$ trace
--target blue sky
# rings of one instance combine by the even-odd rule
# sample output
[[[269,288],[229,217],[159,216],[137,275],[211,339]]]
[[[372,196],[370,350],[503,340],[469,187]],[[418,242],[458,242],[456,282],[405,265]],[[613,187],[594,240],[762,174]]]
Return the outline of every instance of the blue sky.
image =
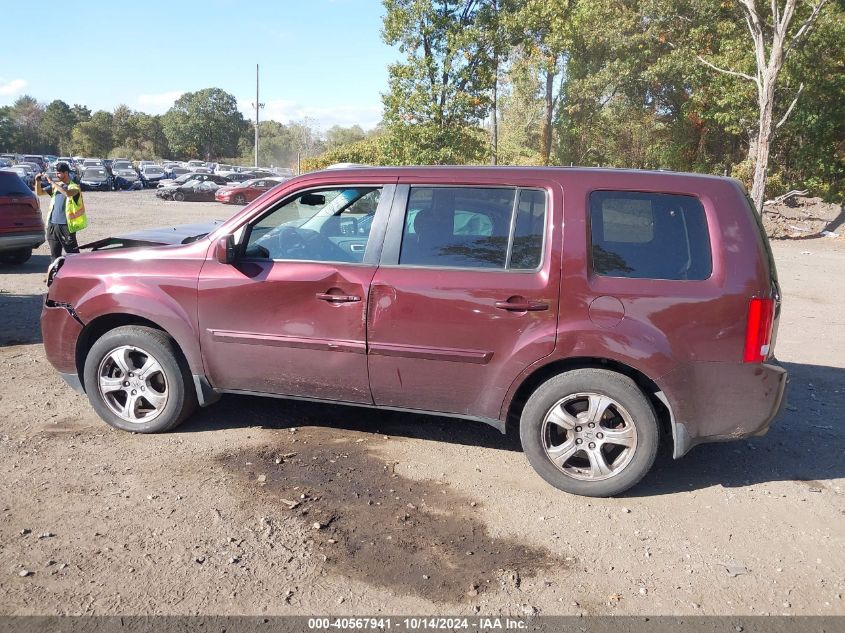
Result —
[[[59,14],[52,3],[43,4],[45,17],[62,15],[65,32],[52,28],[50,19],[36,19],[38,3],[3,2],[3,53],[0,63],[0,107],[27,93],[45,104],[55,99],[110,111],[120,104],[152,114],[164,113],[181,93],[216,86],[236,96],[246,117],[255,117],[250,105],[255,99],[255,64],[260,63],[262,118],[284,122],[310,117],[324,130],[335,124],[373,127],[381,117],[381,93],[387,90],[387,65],[400,57],[399,51],[384,44],[380,35],[384,10],[379,0],[224,0],[186,1],[139,0],[126,2],[87,0],[67,4]],[[71,87],[62,78],[76,77]],[[51,40],[64,43],[51,47]]]

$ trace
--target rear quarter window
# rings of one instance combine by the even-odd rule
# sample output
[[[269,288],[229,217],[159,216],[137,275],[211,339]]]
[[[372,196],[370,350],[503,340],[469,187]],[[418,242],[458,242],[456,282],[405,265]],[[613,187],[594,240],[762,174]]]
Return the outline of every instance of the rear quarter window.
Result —
[[[670,194],[612,191],[595,191],[590,196],[590,230],[592,265],[594,273],[604,276],[634,278],[674,280],[704,280],[710,277],[712,270],[712,257],[705,211],[700,201],[695,196]]]
[[[16,173],[12,172],[0,172],[0,196],[28,196],[32,194],[28,187]]]

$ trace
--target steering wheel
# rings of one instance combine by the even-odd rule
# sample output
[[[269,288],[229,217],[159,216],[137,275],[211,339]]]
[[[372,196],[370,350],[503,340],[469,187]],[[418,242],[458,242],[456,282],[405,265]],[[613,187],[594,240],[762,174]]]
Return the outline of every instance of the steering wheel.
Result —
[[[279,233],[277,240],[277,252],[284,258],[299,258],[306,253],[306,241],[301,231],[295,227],[284,227]]]

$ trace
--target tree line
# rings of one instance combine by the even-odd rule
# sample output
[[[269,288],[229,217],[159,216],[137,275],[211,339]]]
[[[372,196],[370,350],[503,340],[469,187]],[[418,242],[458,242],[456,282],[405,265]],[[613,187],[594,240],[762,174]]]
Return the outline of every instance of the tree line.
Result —
[[[821,0],[617,0],[385,0],[384,42],[398,47],[405,58],[389,67],[389,90],[383,95],[384,117],[380,134],[309,162],[309,168],[346,160],[379,164],[452,163],[606,166],[679,170],[731,175],[746,182],[759,209],[765,184],[770,196],[798,187],[830,199],[845,193],[845,3]]]
[[[87,106],[55,100],[45,105],[28,95],[18,98],[12,106],[0,107],[0,152],[9,152],[97,157],[121,157],[133,159],[168,158],[185,160],[193,158],[247,164],[254,161],[254,126],[238,111],[235,97],[217,87],[181,95],[164,115],[150,115],[119,104],[112,112],[101,110],[92,112]],[[322,133],[314,121],[306,120],[285,124],[269,120],[260,122],[259,163],[297,168],[298,159],[311,157],[344,144],[348,144],[364,139],[367,135],[360,126],[343,127],[335,126]]]
[[[304,169],[316,169],[332,163],[577,165],[664,169],[731,175],[745,181],[759,209],[764,197],[802,188],[832,201],[845,194],[845,0],[599,0],[383,0],[385,14],[381,37],[403,55],[389,67],[381,125],[367,133],[358,126],[321,131],[311,122],[260,122],[260,162],[296,167],[302,157]],[[212,159],[251,162],[254,128],[238,111],[234,97],[215,87],[181,96],[166,114],[155,117],[120,106],[111,113],[55,101],[44,107],[28,96],[0,110],[0,148],[54,149],[54,153]]]

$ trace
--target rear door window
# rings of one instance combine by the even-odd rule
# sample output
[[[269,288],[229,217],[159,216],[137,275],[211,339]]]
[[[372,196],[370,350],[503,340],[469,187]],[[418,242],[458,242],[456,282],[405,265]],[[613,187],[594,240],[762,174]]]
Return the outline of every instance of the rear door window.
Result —
[[[710,277],[712,270],[711,249],[705,211],[700,201],[693,196],[669,194],[611,191],[594,191],[590,197],[590,227],[593,271],[602,276],[674,280],[704,280]]]
[[[410,187],[399,257],[399,265],[434,267],[535,270],[541,262],[546,212],[546,196],[544,191],[512,188],[426,187]]]

